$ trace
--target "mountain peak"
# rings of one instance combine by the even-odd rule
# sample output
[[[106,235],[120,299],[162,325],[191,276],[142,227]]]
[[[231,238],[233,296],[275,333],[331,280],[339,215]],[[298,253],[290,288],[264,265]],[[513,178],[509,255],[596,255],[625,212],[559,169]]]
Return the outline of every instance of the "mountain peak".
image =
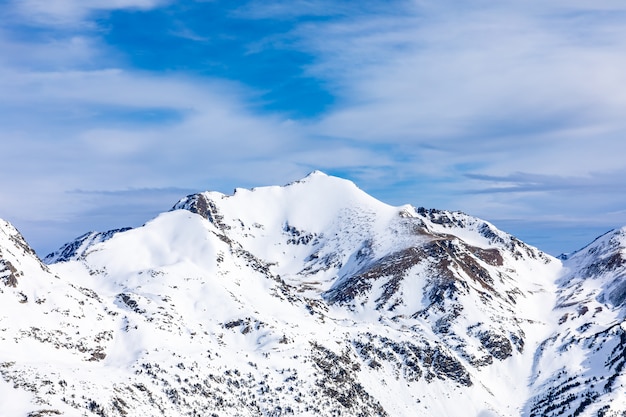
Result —
[[[359,188],[353,181],[343,178],[327,174],[319,170],[314,170],[301,179],[290,182],[284,186],[287,187],[298,184],[305,184],[317,182],[329,184],[349,184],[355,188]]]
[[[187,196],[174,205],[173,210],[184,209],[199,214],[223,230],[227,227],[236,227],[241,224],[262,224],[267,227],[277,225],[280,231],[286,222],[303,230],[316,231],[320,232],[340,219],[356,213],[376,213],[385,217],[394,216],[399,212],[399,208],[388,205],[367,194],[351,181],[326,174],[320,171],[314,171],[302,179],[282,186],[265,186],[248,189],[237,188],[231,195],[208,191]]]
[[[307,178],[312,177],[310,178],[317,177],[328,177],[329,175],[319,170],[314,170],[312,171],[303,178]]]

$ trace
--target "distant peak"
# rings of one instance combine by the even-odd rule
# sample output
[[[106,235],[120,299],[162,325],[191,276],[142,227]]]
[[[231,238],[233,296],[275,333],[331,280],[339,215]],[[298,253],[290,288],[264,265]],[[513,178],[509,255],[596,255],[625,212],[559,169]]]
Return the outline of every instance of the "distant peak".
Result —
[[[318,188],[318,192],[320,188],[326,190],[323,192],[329,192],[333,190],[337,191],[341,189],[345,191],[350,190],[358,190],[363,193],[364,193],[352,180],[328,174],[318,170],[313,171],[303,178],[289,183],[284,186],[288,188],[296,186],[297,187],[303,186],[307,187],[312,187],[311,190]]]
[[[318,170],[314,170],[301,179],[292,182],[287,185],[317,181],[321,181],[325,182],[329,181],[334,182],[336,181],[343,182],[353,183],[353,181],[347,178],[328,174],[322,171]]]
[[[342,179],[340,178],[331,176],[323,172],[318,170],[314,170],[301,179],[293,181],[284,186],[290,186],[295,184],[299,184],[308,183],[318,180],[337,178],[335,179]]]
[[[315,170],[311,172],[304,178],[315,177],[328,177],[329,175],[319,170]]]
[[[303,183],[308,182],[312,180],[324,178],[328,178],[332,177],[323,172],[318,170],[314,170],[301,179],[300,179],[286,185],[290,185],[296,183]]]
[[[573,255],[584,252],[587,250],[592,249],[597,246],[601,246],[606,242],[611,240],[611,239],[626,233],[626,226],[621,229],[612,229],[598,236],[590,243],[586,245],[580,249],[573,252],[574,253],[567,254],[567,258],[571,258]]]

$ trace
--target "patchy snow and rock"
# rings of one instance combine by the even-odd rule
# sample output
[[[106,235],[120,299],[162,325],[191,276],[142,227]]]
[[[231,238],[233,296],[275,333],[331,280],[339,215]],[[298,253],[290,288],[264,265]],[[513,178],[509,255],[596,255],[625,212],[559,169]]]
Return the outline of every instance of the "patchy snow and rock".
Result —
[[[283,186],[237,189],[231,196],[211,191],[188,196],[142,227],[86,234],[40,261],[16,230],[4,221],[0,229],[0,415],[47,416],[56,415],[145,416],[472,416],[615,415],[625,409],[622,385],[626,341],[622,310],[625,297],[624,230],[604,236],[563,262],[549,256],[481,220],[462,213],[384,204],[345,180],[316,172],[299,181]]]

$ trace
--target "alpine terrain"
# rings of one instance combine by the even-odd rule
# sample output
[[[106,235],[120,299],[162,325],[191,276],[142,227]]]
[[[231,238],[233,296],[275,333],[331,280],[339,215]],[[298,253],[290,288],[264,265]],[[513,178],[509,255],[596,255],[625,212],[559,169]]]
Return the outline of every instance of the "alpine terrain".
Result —
[[[231,196],[207,191],[183,198],[172,208],[138,228],[86,234],[40,260],[13,226],[0,220],[0,416],[269,416],[490,417],[527,416],[626,416],[626,228],[606,234],[574,254],[556,259],[479,219],[462,213],[383,204],[346,180],[316,172],[290,185],[236,190]]]

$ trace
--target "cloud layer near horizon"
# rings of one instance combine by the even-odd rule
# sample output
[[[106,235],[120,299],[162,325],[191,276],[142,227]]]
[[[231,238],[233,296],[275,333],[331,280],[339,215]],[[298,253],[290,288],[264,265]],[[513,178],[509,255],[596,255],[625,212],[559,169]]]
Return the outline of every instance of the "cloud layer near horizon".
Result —
[[[227,192],[233,188],[286,183],[316,169],[347,177],[375,196],[394,205],[404,203],[464,211],[488,219],[551,252],[572,250],[594,237],[556,243],[549,225],[558,230],[592,227],[591,234],[626,223],[625,173],[626,93],[626,6],[614,1],[584,2],[494,2],[366,1],[354,6],[325,1],[251,2],[235,7],[225,2],[189,2],[184,5],[158,0],[123,0],[100,2],[22,0],[10,2],[0,14],[11,23],[0,31],[0,92],[0,127],[4,162],[0,166],[0,216],[14,222],[39,251],[48,251],[87,229],[137,225],[174,204],[180,190],[216,189]]]

